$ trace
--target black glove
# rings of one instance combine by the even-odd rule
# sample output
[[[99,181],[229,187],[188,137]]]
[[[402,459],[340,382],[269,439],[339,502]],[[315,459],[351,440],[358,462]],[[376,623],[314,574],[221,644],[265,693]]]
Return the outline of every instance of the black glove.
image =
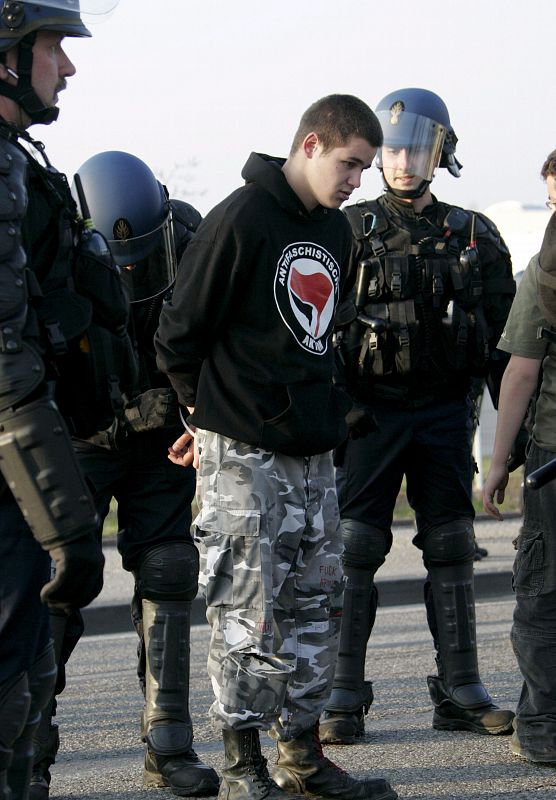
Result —
[[[519,431],[515,439],[507,461],[507,468],[509,472],[513,472],[520,466],[524,464],[526,460],[526,448],[529,438],[529,433],[523,426]]]
[[[53,579],[44,586],[41,591],[41,599],[50,606],[68,611],[72,608],[81,608],[89,604],[101,591],[103,584],[103,575],[104,557],[100,540],[96,535],[88,535],[78,539],[62,544],[51,549],[49,553],[55,564],[56,573]]]
[[[353,440],[365,437],[370,433],[377,430],[378,428],[372,409],[368,406],[364,404],[355,402],[351,409],[346,416],[346,422],[348,426],[348,438]]]

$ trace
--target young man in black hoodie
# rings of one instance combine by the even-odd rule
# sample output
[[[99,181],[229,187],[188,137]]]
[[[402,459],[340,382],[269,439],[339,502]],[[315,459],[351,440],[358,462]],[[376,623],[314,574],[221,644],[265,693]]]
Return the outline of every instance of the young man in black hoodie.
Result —
[[[398,797],[385,780],[355,780],[323,757],[318,732],[318,717],[329,695],[337,649],[343,586],[338,513],[330,451],[348,435],[345,417],[352,403],[332,382],[333,357],[331,339],[336,305],[345,288],[351,244],[350,229],[338,208],[359,185],[362,171],[370,166],[383,135],[375,115],[361,100],[347,95],[332,95],[316,102],[304,113],[287,160],[252,153],[242,172],[246,183],[207,214],[187,252],[171,302],[164,307],[155,341],[160,368],[168,374],[182,405],[189,409],[185,431],[168,453],[174,463],[197,466],[199,514],[195,522],[201,553],[201,581],[205,588],[212,633],[208,665],[215,697],[210,716],[223,728],[225,763],[220,800],[276,800],[295,793],[350,799],[388,800]],[[278,761],[271,780],[260,750],[259,730],[268,730],[278,745]]]

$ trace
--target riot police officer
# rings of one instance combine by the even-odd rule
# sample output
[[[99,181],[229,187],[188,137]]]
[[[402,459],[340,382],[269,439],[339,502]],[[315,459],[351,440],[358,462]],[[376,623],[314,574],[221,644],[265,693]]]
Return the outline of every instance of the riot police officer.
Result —
[[[189,203],[169,199],[166,191],[145,163],[130,153],[110,151],[93,155],[78,170],[72,188],[83,213],[106,237],[131,299],[133,331],[140,364],[135,387],[108,428],[73,439],[82,470],[92,488],[96,509],[104,522],[113,497],[118,502],[118,546],[124,568],[135,575],[135,591],[132,603],[132,618],[140,639],[138,673],[145,700],[142,721],[142,737],[146,745],[144,780],[146,786],[167,786],[177,795],[197,796],[218,793],[217,772],[200,761],[192,747],[193,734],[188,705],[190,608],[197,592],[198,554],[190,534],[191,504],[195,490],[195,473],[191,466],[185,472],[166,458],[169,445],[183,432],[176,396],[167,379],[156,367],[153,339],[163,301],[171,294],[178,261],[202,217]],[[36,738],[36,757],[30,795],[33,800],[49,797],[50,772],[58,747],[58,727],[45,718]],[[81,631],[77,620],[54,620],[61,662],[68,657]],[[63,689],[63,662],[57,690]]]
[[[76,70],[63,49],[64,36],[85,37],[91,35],[80,18],[79,4],[68,0],[40,0],[13,2],[6,0],[0,6],[0,521],[0,797],[26,798],[32,762],[32,738],[56,676],[46,603],[63,610],[88,604],[101,590],[103,558],[97,535],[98,523],[92,498],[79,469],[57,400],[71,343],[87,331],[95,309],[94,293],[86,293],[87,268],[102,261],[107,280],[118,290],[118,273],[103,239],[91,232],[84,238],[65,178],[50,165],[41,144],[33,140],[26,129],[37,123],[47,124],[56,121],[58,93]],[[105,319],[114,332],[129,311],[122,293],[119,320]],[[83,0],[82,10],[99,11],[102,4],[97,0]],[[51,580],[51,558],[57,569]]]
[[[415,514],[417,532],[413,543],[421,550],[428,575],[425,594],[428,620],[435,646],[438,674],[427,678],[434,709],[433,727],[442,730],[467,730],[482,734],[510,733],[513,713],[496,708],[481,681],[477,661],[473,592],[474,512],[471,497],[471,415],[468,398],[472,376],[484,376],[494,392],[506,362],[495,349],[515,292],[510,256],[493,223],[483,215],[439,202],[429,188],[438,166],[458,177],[460,166],[455,155],[457,141],[445,103],[433,92],[418,88],[405,88],[386,95],[376,108],[385,138],[377,159],[386,192],[375,201],[362,201],[345,209],[355,234],[357,281],[350,318],[355,320],[339,335],[348,383],[362,416],[372,407],[378,429],[364,438],[349,439],[338,458],[337,481],[345,551],[346,585],[340,647],[333,691],[320,726],[323,743],[351,743],[364,734],[364,716],[372,701],[372,687],[363,675],[367,642],[375,620],[377,597],[374,576],[391,548],[394,505],[405,475],[408,500]]]

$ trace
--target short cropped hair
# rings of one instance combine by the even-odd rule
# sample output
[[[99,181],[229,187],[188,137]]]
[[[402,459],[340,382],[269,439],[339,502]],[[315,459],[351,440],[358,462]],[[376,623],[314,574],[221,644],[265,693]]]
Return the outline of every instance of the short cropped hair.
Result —
[[[291,147],[290,155],[294,155],[301,146],[306,136],[312,132],[316,133],[325,153],[336,147],[344,147],[353,136],[366,140],[372,147],[380,147],[383,142],[382,130],[378,119],[372,110],[360,99],[352,95],[332,94],[318,100],[307,109],[302,117]]]
[[[548,176],[556,176],[556,150],[553,150],[547,157],[541,169],[541,176],[545,181]]]

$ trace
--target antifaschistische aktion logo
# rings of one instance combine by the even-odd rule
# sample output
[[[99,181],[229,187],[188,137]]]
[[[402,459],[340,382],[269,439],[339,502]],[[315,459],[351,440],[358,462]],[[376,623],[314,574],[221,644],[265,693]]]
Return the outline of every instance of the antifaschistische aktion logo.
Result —
[[[326,352],[339,290],[339,266],[331,254],[323,248],[309,242],[291,243],[284,249],[278,262],[275,280],[274,293],[278,309],[285,323],[301,347],[314,354],[321,355]]]

